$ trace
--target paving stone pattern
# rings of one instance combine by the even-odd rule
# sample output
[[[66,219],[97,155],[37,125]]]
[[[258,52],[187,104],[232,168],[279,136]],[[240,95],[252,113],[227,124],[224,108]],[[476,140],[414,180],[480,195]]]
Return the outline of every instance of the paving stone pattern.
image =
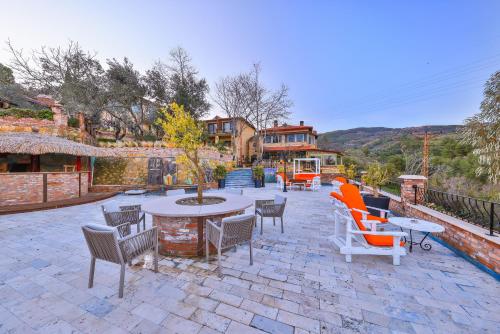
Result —
[[[59,209],[0,217],[0,333],[278,333],[282,334],[332,333],[498,333],[500,319],[499,306],[500,286],[496,280],[439,244],[433,242],[430,253],[415,247],[413,253],[401,259],[401,266],[393,266],[390,257],[355,256],[349,265],[327,238],[333,231],[332,210],[328,197],[329,188],[325,187],[319,192],[289,191],[285,216],[285,233],[281,235],[279,225],[273,226],[271,219],[265,221],[263,237],[254,230],[254,266],[249,266],[248,246],[240,246],[224,253],[222,276],[217,275],[215,258],[209,264],[203,259],[188,259],[161,257],[159,274],[151,270],[151,257],[139,258],[127,269],[124,298],[118,299],[119,266],[98,260],[93,289],[87,289],[90,257],[80,227],[86,223],[104,223],[99,203]],[[244,195],[257,199],[271,199],[278,191],[270,186],[264,189],[244,189]],[[118,204],[143,203],[155,197],[149,196],[118,196],[106,201]]]

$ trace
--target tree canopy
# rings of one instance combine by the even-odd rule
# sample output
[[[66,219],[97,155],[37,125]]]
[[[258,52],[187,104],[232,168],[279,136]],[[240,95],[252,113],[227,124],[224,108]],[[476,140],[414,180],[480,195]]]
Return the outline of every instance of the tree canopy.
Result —
[[[185,110],[197,119],[208,113],[210,106],[207,97],[209,89],[206,79],[198,78],[198,72],[191,63],[191,59],[184,49],[176,48],[171,51],[168,65],[158,61],[148,70],[143,73],[135,69],[131,61],[127,57],[122,60],[110,59],[102,66],[95,53],[84,51],[78,43],[70,41],[67,46],[51,47],[43,46],[26,54],[20,49],[16,49],[11,41],[6,42],[12,58],[11,65],[12,70],[2,64],[0,68],[0,80],[10,83],[14,83],[13,71],[17,76],[21,84],[35,94],[48,94],[61,102],[70,116],[83,112],[96,128],[106,128],[114,130],[116,139],[120,139],[129,132],[139,138],[159,129],[154,127],[154,121],[157,117],[159,108],[174,102],[184,106]]]
[[[473,153],[479,158],[479,166],[477,169],[477,174],[486,173],[490,181],[495,184],[500,183],[500,71],[496,71],[489,79],[486,83],[483,94],[484,98],[480,106],[481,112],[469,118],[465,122],[465,126],[462,132],[463,138],[463,142],[471,145],[473,149]]]
[[[204,171],[200,155],[200,150],[204,145],[204,138],[205,131],[203,123],[195,119],[189,112],[185,111],[184,107],[174,102],[166,108],[159,109],[161,116],[157,120],[157,124],[162,127],[164,134],[164,141],[171,144],[180,149],[184,152],[184,161],[187,162],[190,170],[196,177],[198,184],[198,202],[202,204],[202,195],[204,179]]]

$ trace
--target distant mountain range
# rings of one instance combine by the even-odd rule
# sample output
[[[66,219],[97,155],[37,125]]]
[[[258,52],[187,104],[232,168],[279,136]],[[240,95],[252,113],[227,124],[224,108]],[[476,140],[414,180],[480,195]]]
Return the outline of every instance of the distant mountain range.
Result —
[[[319,134],[318,139],[318,145],[320,148],[344,151],[348,151],[361,148],[366,147],[372,150],[379,150],[392,145],[400,140],[402,137],[412,135],[422,135],[427,131],[435,135],[445,135],[455,133],[462,127],[459,125],[432,125],[428,126],[413,127],[399,128],[373,127],[363,127],[344,130],[338,130]]]

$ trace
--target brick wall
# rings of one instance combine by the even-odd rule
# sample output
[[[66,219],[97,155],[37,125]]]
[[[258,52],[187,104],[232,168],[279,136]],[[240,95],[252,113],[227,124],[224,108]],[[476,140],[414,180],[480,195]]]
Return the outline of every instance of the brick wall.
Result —
[[[30,204],[43,202],[43,175],[47,174],[47,202],[79,197],[79,173],[68,173],[60,172],[58,173],[0,173],[0,205]],[[88,193],[88,173],[81,173],[81,195],[83,196]]]
[[[412,185],[423,187],[426,179],[413,176],[406,178],[402,176],[403,182],[401,185],[401,197],[383,192],[382,193],[391,198],[390,205],[390,209],[404,216],[417,218],[433,222],[444,227],[446,231],[434,235],[456,249],[466,254],[483,265],[497,273],[500,273],[500,237],[497,233],[493,236],[488,235],[488,230],[479,226],[477,226],[419,204],[414,205],[414,199],[415,193]],[[417,203],[421,202],[421,198],[417,198]],[[370,190],[369,186],[364,189]]]
[[[0,173],[0,206],[9,205],[35,203],[43,202],[43,190],[42,186],[43,176],[41,173],[14,173],[10,174],[6,173]]]

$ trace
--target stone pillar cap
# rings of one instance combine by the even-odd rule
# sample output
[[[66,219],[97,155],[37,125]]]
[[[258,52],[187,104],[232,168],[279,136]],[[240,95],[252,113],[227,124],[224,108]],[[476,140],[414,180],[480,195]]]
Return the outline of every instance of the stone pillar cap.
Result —
[[[426,180],[428,179],[424,176],[420,175],[402,175],[398,177],[398,179],[402,179],[419,180]]]

